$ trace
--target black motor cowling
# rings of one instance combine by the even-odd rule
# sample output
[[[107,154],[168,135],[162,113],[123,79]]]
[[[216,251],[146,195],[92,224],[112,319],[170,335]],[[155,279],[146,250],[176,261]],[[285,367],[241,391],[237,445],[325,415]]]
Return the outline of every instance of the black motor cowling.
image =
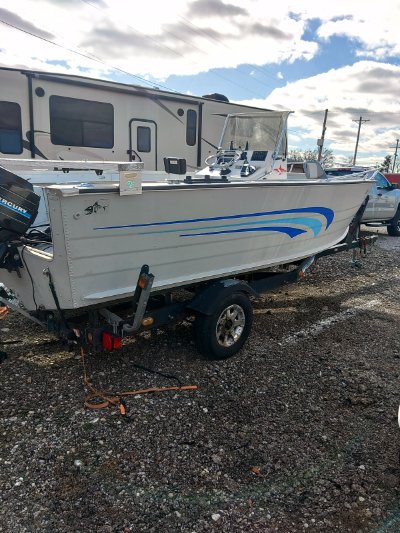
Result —
[[[0,167],[0,244],[12,240],[14,240],[26,233],[33,223],[37,215],[40,201],[40,196],[34,193],[32,184],[20,177]]]

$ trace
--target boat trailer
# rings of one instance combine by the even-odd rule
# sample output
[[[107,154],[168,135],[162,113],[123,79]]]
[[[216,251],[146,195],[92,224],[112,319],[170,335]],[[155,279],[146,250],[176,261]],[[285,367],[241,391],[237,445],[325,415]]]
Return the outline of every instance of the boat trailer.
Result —
[[[360,266],[356,256],[358,249],[363,257],[378,237],[372,236],[354,238],[354,232],[350,232],[347,241],[327,249],[296,264],[286,265],[278,270],[248,272],[239,276],[214,279],[204,282],[160,292],[151,292],[154,279],[147,264],[142,266],[133,296],[130,301],[99,308],[94,308],[82,315],[68,318],[58,304],[57,295],[53,285],[52,289],[57,311],[39,311],[33,315],[24,310],[14,298],[5,290],[0,298],[1,303],[54,333],[72,349],[83,347],[88,351],[96,352],[117,350],[122,347],[124,338],[184,320],[194,320],[195,340],[197,349],[207,358],[220,360],[230,357],[239,351],[250,333],[252,324],[252,308],[250,298],[257,297],[266,292],[301,280],[312,264],[320,258],[336,254],[344,251],[353,250],[352,266]],[[49,280],[50,287],[52,281],[50,275]]]

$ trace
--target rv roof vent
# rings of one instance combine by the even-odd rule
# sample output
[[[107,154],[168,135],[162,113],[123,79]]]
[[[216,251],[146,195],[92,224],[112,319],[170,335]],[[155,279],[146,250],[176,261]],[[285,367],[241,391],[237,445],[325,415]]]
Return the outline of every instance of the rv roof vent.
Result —
[[[216,100],[225,102],[229,102],[229,100],[225,95],[218,93],[214,93],[210,94],[204,95],[202,97],[204,98]]]

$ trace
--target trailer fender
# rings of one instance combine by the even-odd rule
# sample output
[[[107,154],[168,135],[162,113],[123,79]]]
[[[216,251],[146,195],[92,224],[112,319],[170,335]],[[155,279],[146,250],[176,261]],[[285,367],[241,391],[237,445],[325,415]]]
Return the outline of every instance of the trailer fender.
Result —
[[[229,279],[220,280],[209,285],[194,297],[187,306],[187,308],[205,315],[211,315],[214,311],[221,299],[231,294],[239,292],[252,296],[258,297],[259,293],[254,290],[249,284],[241,280]]]

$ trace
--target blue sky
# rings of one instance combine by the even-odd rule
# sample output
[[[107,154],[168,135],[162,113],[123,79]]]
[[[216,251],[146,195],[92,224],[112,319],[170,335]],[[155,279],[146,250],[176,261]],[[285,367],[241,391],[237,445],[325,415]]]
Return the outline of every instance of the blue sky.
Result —
[[[324,147],[331,148],[337,161],[350,159],[354,152],[359,116],[369,121],[362,124],[357,163],[373,164],[382,161],[386,154],[393,154],[396,141],[400,136],[400,40],[398,36],[400,17],[400,1],[368,2],[364,0],[336,0],[332,2],[309,0],[280,0],[279,4],[260,0],[187,0],[134,2],[125,0],[16,0],[12,3],[0,0],[0,65],[64,72],[152,86],[194,95],[216,92],[223,93],[232,101],[269,108],[294,110],[289,125],[289,144],[294,149],[314,149],[321,132],[325,108],[329,109]]]

